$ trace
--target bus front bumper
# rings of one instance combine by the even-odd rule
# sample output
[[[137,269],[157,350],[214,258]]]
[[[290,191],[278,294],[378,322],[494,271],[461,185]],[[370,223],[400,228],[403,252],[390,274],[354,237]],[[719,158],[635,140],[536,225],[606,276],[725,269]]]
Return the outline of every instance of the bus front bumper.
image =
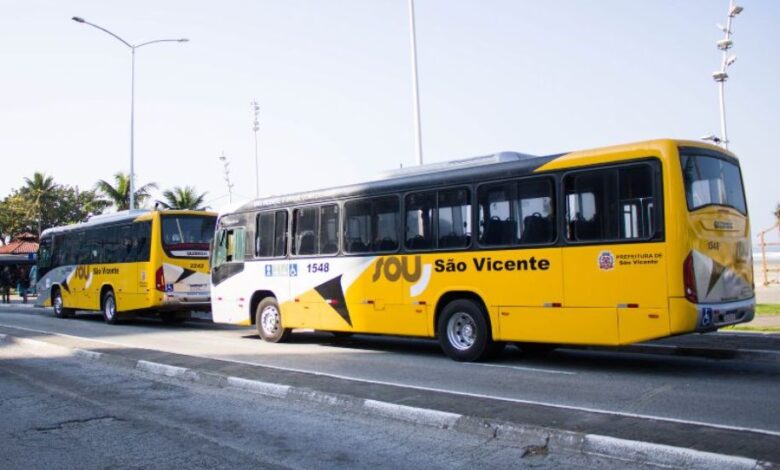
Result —
[[[696,304],[697,320],[696,332],[708,332],[716,330],[720,328],[736,324],[749,322],[754,319],[756,302],[754,297],[749,299],[722,303],[710,304]]]

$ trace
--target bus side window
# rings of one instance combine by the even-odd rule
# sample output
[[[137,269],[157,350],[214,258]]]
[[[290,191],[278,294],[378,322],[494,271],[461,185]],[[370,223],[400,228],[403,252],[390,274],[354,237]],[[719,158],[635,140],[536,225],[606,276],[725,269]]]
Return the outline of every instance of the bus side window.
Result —
[[[274,250],[273,255],[276,257],[284,257],[287,253],[288,230],[287,226],[288,220],[288,213],[284,209],[276,212],[275,217],[274,240]]]
[[[405,239],[405,244],[406,248],[411,250],[428,249],[433,247],[433,231],[434,215],[436,207],[435,192],[428,192],[426,193],[413,193],[406,196],[405,208],[406,212]]]
[[[514,207],[515,213],[514,218],[519,222],[516,236],[518,244],[532,244],[551,243],[556,239],[554,201],[554,186],[551,178],[531,178],[518,181],[517,198]]]
[[[318,227],[319,223],[318,216],[318,208],[314,207],[306,207],[293,210],[293,253],[297,255],[313,255],[318,253],[317,247],[318,243],[317,239]]]
[[[344,230],[344,250],[350,253],[383,252],[392,252],[397,250],[399,246],[399,236],[401,225],[400,203],[397,197],[392,196],[347,201],[344,206],[345,219]]]
[[[43,238],[40,243],[38,253],[38,260],[37,264],[38,268],[38,277],[41,277],[52,268],[52,245],[53,237],[49,237]]]
[[[274,253],[275,216],[273,212],[264,212],[257,215],[256,242],[255,252],[257,257],[272,257]]]
[[[149,261],[150,253],[151,222],[142,222],[133,224],[134,230],[133,234],[134,238],[133,242],[134,246],[134,261]]]
[[[438,248],[465,248],[470,244],[471,230],[471,210],[470,193],[468,189],[459,189],[461,188],[439,191],[438,196],[437,212]]]
[[[621,212],[620,239],[647,238],[654,235],[653,220],[654,216],[653,175],[652,168],[648,165],[639,165],[620,169],[619,177],[620,185],[620,194],[619,207]]]
[[[509,245],[512,241],[515,222],[511,218],[511,203],[513,188],[510,182],[486,186],[481,186],[478,190],[478,202],[480,210],[480,229],[479,238],[480,244],[486,246]]]
[[[600,241],[642,239],[651,238],[654,234],[656,204],[654,198],[654,179],[652,166],[647,164],[633,164],[619,167],[585,171],[567,175],[564,179],[564,187],[566,206],[567,238],[571,241]]]
[[[215,245],[212,266],[212,268],[216,268],[228,261],[227,256],[227,231],[223,229],[220,229],[215,238]]]

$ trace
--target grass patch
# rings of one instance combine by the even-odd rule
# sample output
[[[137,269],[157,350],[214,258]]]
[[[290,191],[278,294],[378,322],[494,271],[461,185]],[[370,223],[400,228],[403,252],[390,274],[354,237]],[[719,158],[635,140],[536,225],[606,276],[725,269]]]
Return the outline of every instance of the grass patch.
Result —
[[[776,333],[780,333],[780,328],[776,327],[764,327],[754,326],[738,325],[727,327],[719,329],[722,331],[749,331],[753,332]]]
[[[780,315],[780,304],[756,304],[756,315]]]

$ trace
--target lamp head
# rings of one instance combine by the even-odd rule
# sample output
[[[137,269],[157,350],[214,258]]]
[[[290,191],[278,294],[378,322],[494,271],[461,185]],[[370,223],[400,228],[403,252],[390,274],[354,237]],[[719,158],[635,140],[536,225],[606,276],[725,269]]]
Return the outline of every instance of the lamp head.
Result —
[[[742,12],[744,8],[741,6],[736,5],[729,11],[729,15],[730,17],[734,17],[736,16]]]
[[[182,38],[177,40],[179,42],[189,42],[189,39],[185,38]]]
[[[72,20],[81,23],[85,23],[85,20],[83,18],[74,16],[73,18],[72,16]]]

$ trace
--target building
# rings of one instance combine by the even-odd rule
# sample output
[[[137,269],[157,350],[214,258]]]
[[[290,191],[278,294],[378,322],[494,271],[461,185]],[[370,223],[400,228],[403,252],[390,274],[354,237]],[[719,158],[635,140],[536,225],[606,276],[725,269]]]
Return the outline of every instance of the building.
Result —
[[[6,246],[0,246],[0,266],[5,265],[31,265],[35,263],[35,256],[39,245],[37,236],[30,233],[22,233],[13,238]]]

